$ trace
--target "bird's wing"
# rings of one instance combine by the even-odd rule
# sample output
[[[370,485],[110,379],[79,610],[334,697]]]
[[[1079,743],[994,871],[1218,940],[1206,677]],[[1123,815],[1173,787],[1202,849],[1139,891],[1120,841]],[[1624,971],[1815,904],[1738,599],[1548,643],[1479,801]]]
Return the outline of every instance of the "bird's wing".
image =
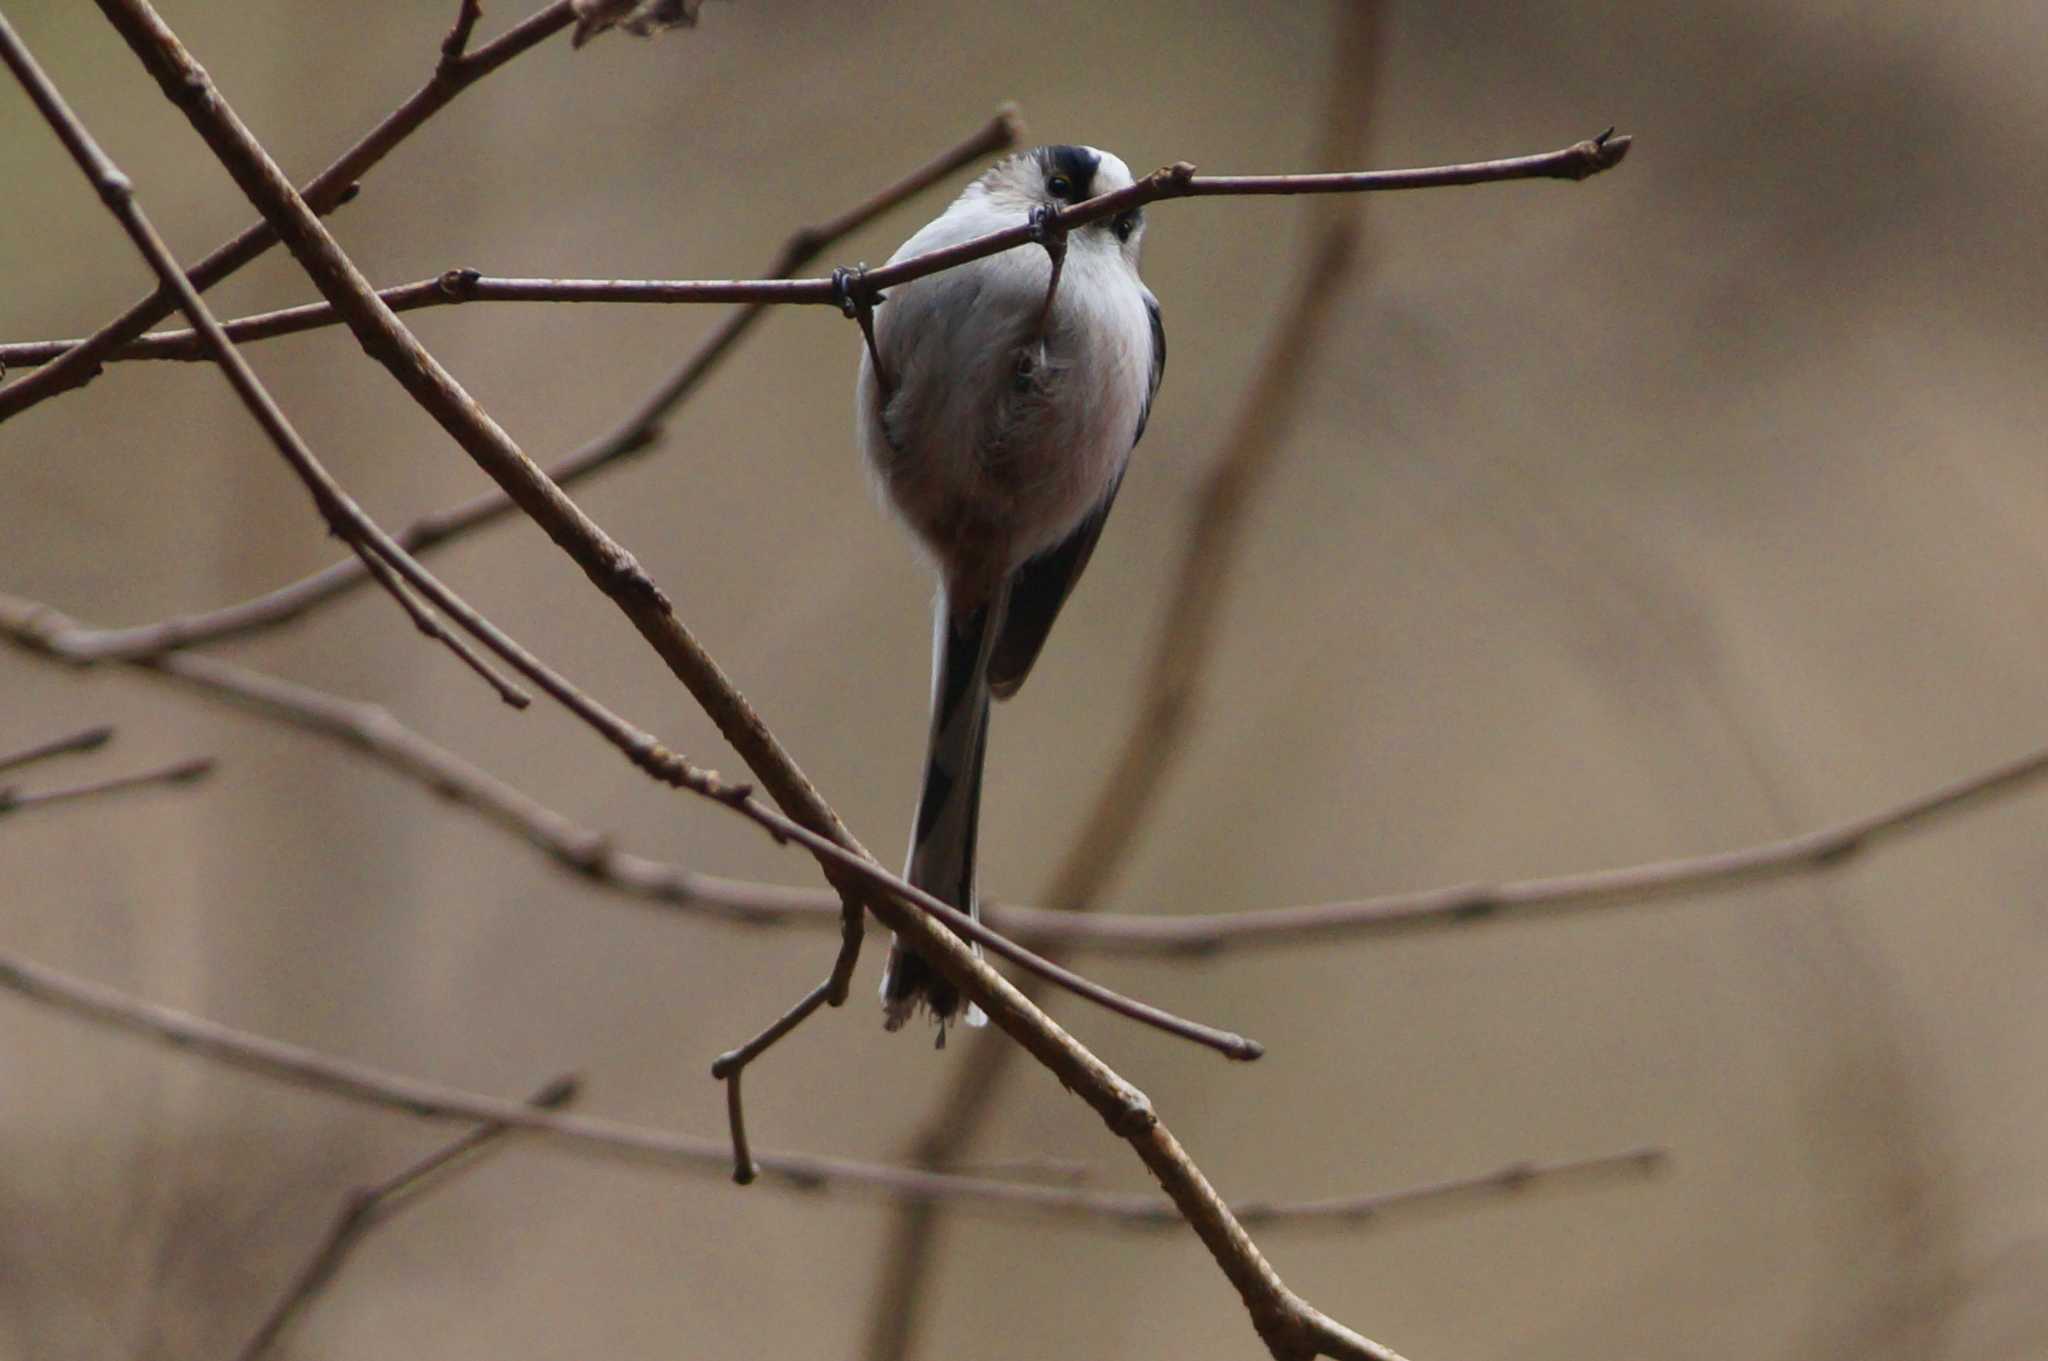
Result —
[[[1091,557],[1123,479],[1121,471],[1100,502],[1064,540],[1022,564],[1011,579],[1008,609],[990,659],[989,684],[995,698],[1007,699],[1020,688],[1042,650],[1051,627]],[[1142,438],[1151,406],[1163,376],[1166,347],[1160,308],[1148,290],[1145,295],[1151,335],[1151,360],[1149,384],[1132,445]]]

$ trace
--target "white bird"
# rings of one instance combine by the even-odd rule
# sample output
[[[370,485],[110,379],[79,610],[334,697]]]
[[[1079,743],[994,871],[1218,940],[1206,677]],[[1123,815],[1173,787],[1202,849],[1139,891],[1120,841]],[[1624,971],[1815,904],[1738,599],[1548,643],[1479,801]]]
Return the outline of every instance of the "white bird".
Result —
[[[975,847],[990,701],[1014,695],[1042,649],[1053,622],[1094,550],[1164,371],[1165,343],[1158,303],[1138,274],[1145,216],[1138,207],[1072,230],[1058,272],[1047,250],[1024,246],[891,288],[877,308],[856,385],[859,441],[881,490],[927,550],[939,574],[928,754],[905,875],[912,884],[975,914]],[[892,256],[891,263],[952,246],[1133,183],[1124,161],[1092,147],[1060,145],[1017,154],[992,167]],[[899,940],[893,943],[881,985],[886,1026],[897,1030],[922,1004],[936,1021],[942,1046],[948,1022],[986,1023],[947,980]]]

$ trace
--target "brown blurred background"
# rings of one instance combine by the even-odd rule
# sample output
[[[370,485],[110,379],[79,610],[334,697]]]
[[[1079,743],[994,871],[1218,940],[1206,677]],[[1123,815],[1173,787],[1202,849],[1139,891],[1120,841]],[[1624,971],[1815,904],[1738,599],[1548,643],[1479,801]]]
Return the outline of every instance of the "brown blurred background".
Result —
[[[1391,7],[1373,160],[1395,166],[1547,149],[1617,123],[1640,140],[1611,177],[1373,198],[1369,259],[1252,530],[1185,761],[1107,898],[1121,912],[1229,911],[1734,847],[1875,808],[2043,741],[2048,483],[2040,457],[2048,9],[2017,1],[1968,7],[1720,4]],[[1413,1358],[2032,1357],[2048,1346],[2043,799],[2032,793],[1889,848],[1835,875],[1729,895],[1402,939],[1087,966],[1111,984],[1261,1037],[1270,1056],[1244,1068],[1062,1003],[1059,1014],[1149,1093],[1226,1195],[1336,1195],[1655,1141],[1674,1153],[1672,1175],[1395,1218],[1367,1228],[1267,1229],[1261,1241],[1298,1291]],[[331,746],[127,674],[80,675],[0,652],[0,750],[101,719],[123,730],[106,768],[213,752],[223,767],[202,789],[11,819],[0,836],[5,947],[152,998],[368,1062],[510,1096],[577,1068],[592,1112],[717,1134],[724,1114],[706,1065],[817,977],[832,938],[681,921],[592,893],[493,831]],[[1186,157],[1215,172],[1307,168],[1331,49],[1324,6],[765,4],[711,5],[694,33],[545,46],[473,90],[378,171],[334,225],[369,275],[748,276],[792,227],[836,212],[1019,100],[1035,139],[1098,142],[1140,167]],[[445,1132],[235,1075],[0,997],[0,1356],[221,1357],[241,1342],[350,1185],[393,1171]],[[817,308],[774,316],[674,424],[662,450],[585,487],[579,499],[645,563],[861,837],[893,860],[908,824],[924,722],[928,580],[871,498],[849,437],[854,330]],[[381,1231],[292,1341],[294,1357],[851,1356],[860,1352],[887,1207],[609,1164],[527,1144]],[[989,892],[1034,900],[1124,733],[1197,486],[1268,335],[1300,242],[1301,204],[1254,199],[1156,209],[1145,273],[1164,303],[1173,364],[1111,529],[1031,688],[998,715],[983,843]],[[129,364],[0,428],[0,587],[112,625],[239,599],[333,558],[303,495],[213,373]],[[252,665],[374,701],[632,849],[739,876],[814,884],[814,866],[713,808],[656,791],[558,711],[513,716],[372,593],[230,653]],[[1260,1346],[1193,1237],[979,1215],[949,1217],[919,1355],[1250,1357]],[[305,178],[418,84],[454,4],[250,5],[181,0],[164,12],[288,170]],[[481,306],[416,315],[417,331],[529,450],[550,457],[612,424],[716,319],[709,309]],[[145,269],[17,92],[0,92],[0,337],[79,335],[139,294]],[[972,1045],[885,1036],[870,1005],[877,950],[852,1006],[804,1029],[748,1080],[761,1144],[892,1160]],[[458,589],[624,712],[711,765],[737,765],[662,666],[537,531],[520,522],[436,559]],[[10,15],[189,260],[253,214],[91,7],[29,2]],[[389,525],[481,489],[483,477],[339,330],[257,348],[256,366],[337,473]],[[1113,1187],[1147,1182],[1091,1114],[1033,1069],[977,1152],[1084,1159]],[[280,252],[213,294],[225,315],[313,296]],[[879,262],[950,190],[906,207],[837,254]]]

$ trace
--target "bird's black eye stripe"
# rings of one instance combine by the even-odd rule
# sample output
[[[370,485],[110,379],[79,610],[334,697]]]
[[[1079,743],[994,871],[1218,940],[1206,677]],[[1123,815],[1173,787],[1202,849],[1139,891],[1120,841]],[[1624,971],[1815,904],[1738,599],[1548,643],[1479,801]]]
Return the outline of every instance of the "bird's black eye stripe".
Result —
[[[1040,147],[1034,154],[1045,176],[1048,193],[1069,202],[1079,202],[1087,197],[1100,163],[1100,155],[1090,148],[1066,145]]]

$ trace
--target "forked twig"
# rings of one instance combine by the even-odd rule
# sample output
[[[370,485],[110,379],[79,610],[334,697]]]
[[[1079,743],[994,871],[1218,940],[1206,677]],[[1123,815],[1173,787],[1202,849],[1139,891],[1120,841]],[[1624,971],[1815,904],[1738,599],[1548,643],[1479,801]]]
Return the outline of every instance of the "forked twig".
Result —
[[[711,1066],[712,1077],[725,1083],[734,1163],[733,1179],[742,1186],[751,1183],[758,1173],[750,1152],[745,1129],[741,1079],[745,1068],[828,1001],[833,981],[829,978],[809,991],[780,1018],[743,1046],[720,1055]]]

